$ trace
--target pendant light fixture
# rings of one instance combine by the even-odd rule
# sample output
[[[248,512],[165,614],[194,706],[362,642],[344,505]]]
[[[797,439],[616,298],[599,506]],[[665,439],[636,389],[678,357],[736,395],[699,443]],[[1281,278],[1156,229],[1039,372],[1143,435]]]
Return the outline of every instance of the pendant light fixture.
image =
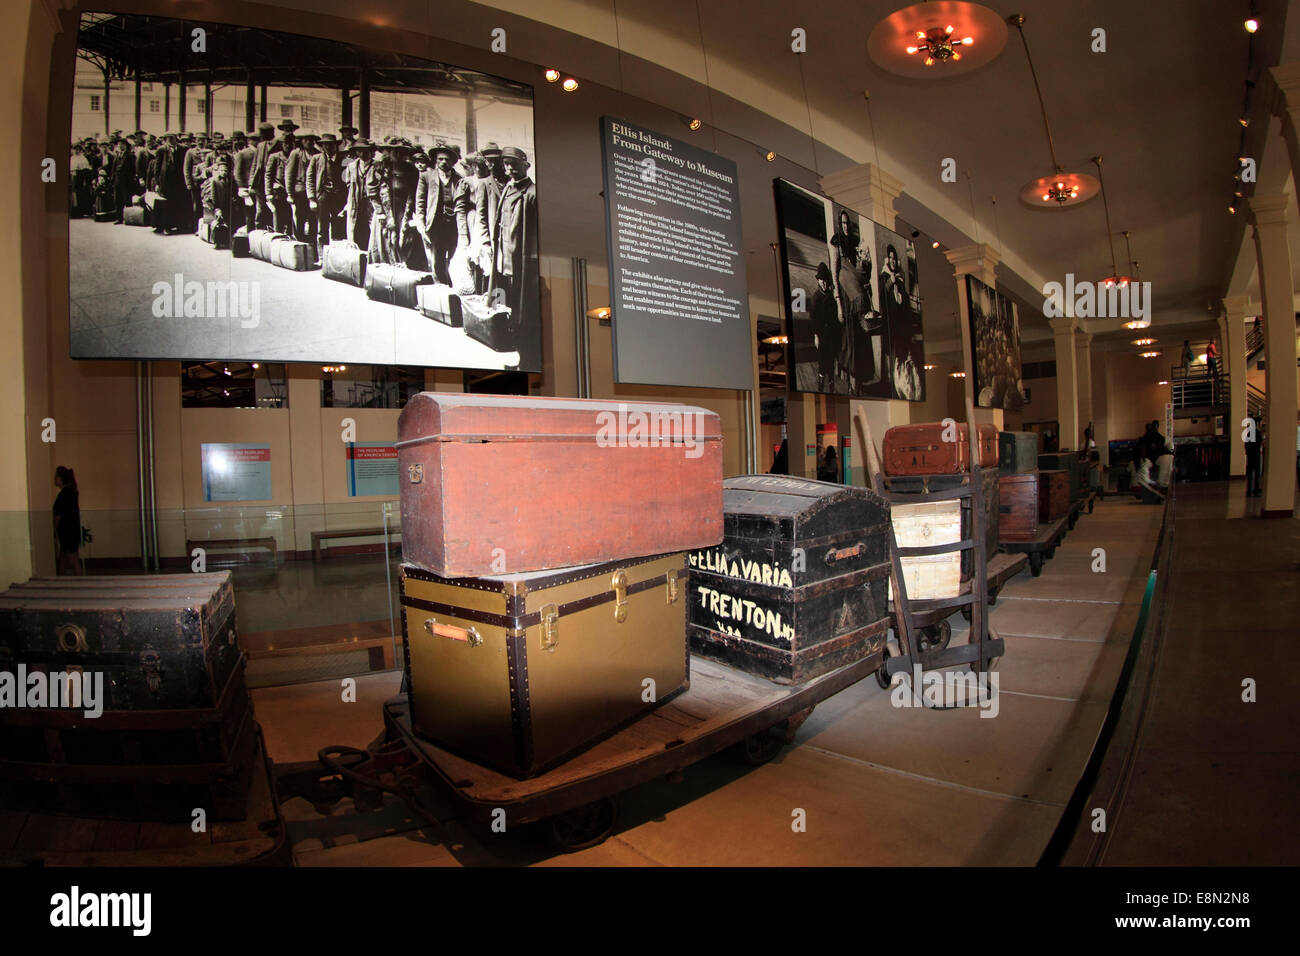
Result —
[[[1110,222],[1108,204],[1102,173],[1102,165],[1103,157],[1099,155],[1092,158],[1092,162],[1097,166],[1098,180],[1105,210],[1106,234],[1111,256],[1112,268],[1110,274],[1102,280],[1106,288],[1127,286],[1133,279],[1127,274],[1121,274],[1117,268],[1113,244],[1113,235]]]
[[[1057,159],[1045,104],[1023,28],[1025,17],[1019,14],[1013,14],[1007,18],[1009,23],[1017,28],[1022,40],[1039,103],[1054,173],[1034,180],[1022,187],[1019,194],[1022,202],[1034,208],[1045,209],[1069,208],[1082,204],[1095,196],[1099,188],[1099,182],[1088,174],[1067,172]]]

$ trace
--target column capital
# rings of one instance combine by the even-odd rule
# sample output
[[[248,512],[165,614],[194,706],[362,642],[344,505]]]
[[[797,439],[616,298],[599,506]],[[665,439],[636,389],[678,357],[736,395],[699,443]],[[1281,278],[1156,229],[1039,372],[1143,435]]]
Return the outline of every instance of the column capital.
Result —
[[[1274,114],[1280,115],[1300,108],[1300,61],[1293,60],[1273,67],[1268,70],[1278,94],[1274,102]]]
[[[990,285],[989,279],[994,277],[995,269],[1000,259],[1000,253],[994,248],[985,243],[978,243],[945,251],[945,257],[953,265],[956,276],[960,277],[967,274],[973,275]]]
[[[895,223],[894,202],[902,192],[904,184],[901,180],[881,169],[873,163],[864,163],[820,177],[818,181],[823,193],[834,201],[851,208],[857,212],[893,230]]]
[[[1290,203],[1290,195],[1284,192],[1268,194],[1256,194],[1248,199],[1249,219],[1251,223],[1257,226],[1266,225],[1280,225],[1285,226]]]
[[[1087,332],[1080,328],[1076,330],[1076,346],[1089,349],[1094,337],[1093,334]]]
[[[1079,329],[1075,317],[1063,316],[1062,317],[1052,318],[1048,320],[1053,332],[1056,337],[1068,336]]]
[[[1248,295],[1224,296],[1221,301],[1226,314],[1228,318],[1238,318],[1242,320],[1252,315],[1251,297]]]

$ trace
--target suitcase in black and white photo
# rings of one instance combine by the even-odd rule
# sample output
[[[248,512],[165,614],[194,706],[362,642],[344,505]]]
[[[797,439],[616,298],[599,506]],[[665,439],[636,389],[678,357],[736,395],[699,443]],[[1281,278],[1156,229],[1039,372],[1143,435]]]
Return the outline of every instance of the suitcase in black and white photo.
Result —
[[[419,287],[417,291],[418,308],[422,314],[443,324],[459,329],[463,324],[461,298],[450,285],[434,284]]]
[[[519,350],[519,320],[513,316],[510,307],[502,305],[493,306],[488,295],[460,297],[463,326],[468,336],[498,352]]]
[[[368,257],[367,251],[350,242],[335,242],[327,246],[322,257],[322,275],[326,278],[346,283],[364,289]]]
[[[299,241],[287,236],[277,236],[270,240],[269,247],[270,255],[268,261],[279,267],[295,271],[309,271],[313,266],[311,248],[307,243]]]
[[[250,256],[250,247],[248,231],[246,227],[241,227],[232,234],[230,247],[232,256],[239,258],[245,258]]]
[[[224,223],[219,223],[215,220],[204,219],[199,222],[199,239],[219,249],[229,248],[230,243],[229,227]]]
[[[404,267],[380,263],[368,263],[365,275],[364,286],[367,297],[372,300],[415,310],[418,306],[417,289],[422,285],[430,285],[434,282],[432,273],[408,269]]]
[[[123,219],[125,224],[133,226],[149,226],[151,223],[149,210],[143,206],[134,205],[130,205],[123,208]]]

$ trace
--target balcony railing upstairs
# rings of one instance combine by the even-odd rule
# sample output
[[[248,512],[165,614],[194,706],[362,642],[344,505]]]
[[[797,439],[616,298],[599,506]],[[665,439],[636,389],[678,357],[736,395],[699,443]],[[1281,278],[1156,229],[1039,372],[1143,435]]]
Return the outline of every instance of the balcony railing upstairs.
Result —
[[[1224,374],[1212,375],[1207,365],[1196,364],[1189,366],[1173,366],[1170,373],[1171,399],[1176,409],[1193,408],[1208,408],[1228,403],[1229,385],[1228,379]]]

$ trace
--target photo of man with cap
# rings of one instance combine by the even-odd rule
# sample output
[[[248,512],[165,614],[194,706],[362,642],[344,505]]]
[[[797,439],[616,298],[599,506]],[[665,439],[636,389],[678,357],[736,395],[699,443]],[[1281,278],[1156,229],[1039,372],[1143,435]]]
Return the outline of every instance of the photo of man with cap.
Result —
[[[258,140],[254,148],[249,180],[250,195],[253,200],[253,225],[260,229],[270,229],[273,221],[273,213],[266,178],[267,161],[272,150],[276,148],[275,127],[269,122],[263,121],[258,126]]]
[[[274,141],[267,155],[265,177],[266,196],[272,213],[271,228],[276,232],[293,235],[293,214],[287,179],[287,169],[289,158],[296,146],[294,132],[300,127],[287,118],[276,126],[283,134]]]
[[[429,268],[438,283],[451,285],[447,267],[457,245],[458,234],[455,199],[461,180],[460,176],[452,167],[459,159],[459,150],[441,142],[431,149],[432,166],[420,174],[417,186],[415,213]]]
[[[344,238],[344,228],[342,216],[347,199],[347,186],[343,177],[343,164],[338,152],[339,140],[333,133],[324,133],[320,139],[320,150],[311,157],[306,179],[306,190],[309,206],[314,219],[314,232],[316,239],[316,258],[319,263],[325,245],[334,240]]]
[[[512,314],[514,327],[522,329],[529,341],[520,343],[520,358],[525,367],[535,367],[541,355],[535,354],[540,345],[537,308],[538,302],[538,254],[535,186],[528,174],[530,164],[524,151],[510,145],[502,150],[502,160],[509,179],[498,201],[493,244],[493,269],[489,284],[490,295],[495,297],[499,289]]]
[[[371,221],[373,217],[367,186],[370,179],[373,163],[373,146],[368,138],[360,137],[351,144],[344,162],[343,175],[346,193],[346,209],[345,238],[364,251],[369,247]]]
[[[501,187],[493,176],[487,159],[482,151],[471,153],[466,159],[476,174],[462,179],[456,198],[456,212],[459,244],[464,247],[470,270],[475,282],[475,293],[486,292],[488,280],[492,270],[492,232],[495,222]]]
[[[202,211],[202,177],[200,167],[208,158],[208,136],[204,133],[199,133],[195,138],[195,145],[186,152],[183,167],[185,185],[190,195],[191,231],[197,232],[198,224]]]
[[[306,132],[297,137],[294,149],[290,152],[285,171],[287,192],[291,206],[293,222],[293,235],[298,240],[313,246],[313,261],[316,257],[315,250],[316,243],[315,236],[316,229],[315,213],[311,206],[307,190],[307,182],[310,164],[315,154],[315,143],[318,138],[314,132]]]

